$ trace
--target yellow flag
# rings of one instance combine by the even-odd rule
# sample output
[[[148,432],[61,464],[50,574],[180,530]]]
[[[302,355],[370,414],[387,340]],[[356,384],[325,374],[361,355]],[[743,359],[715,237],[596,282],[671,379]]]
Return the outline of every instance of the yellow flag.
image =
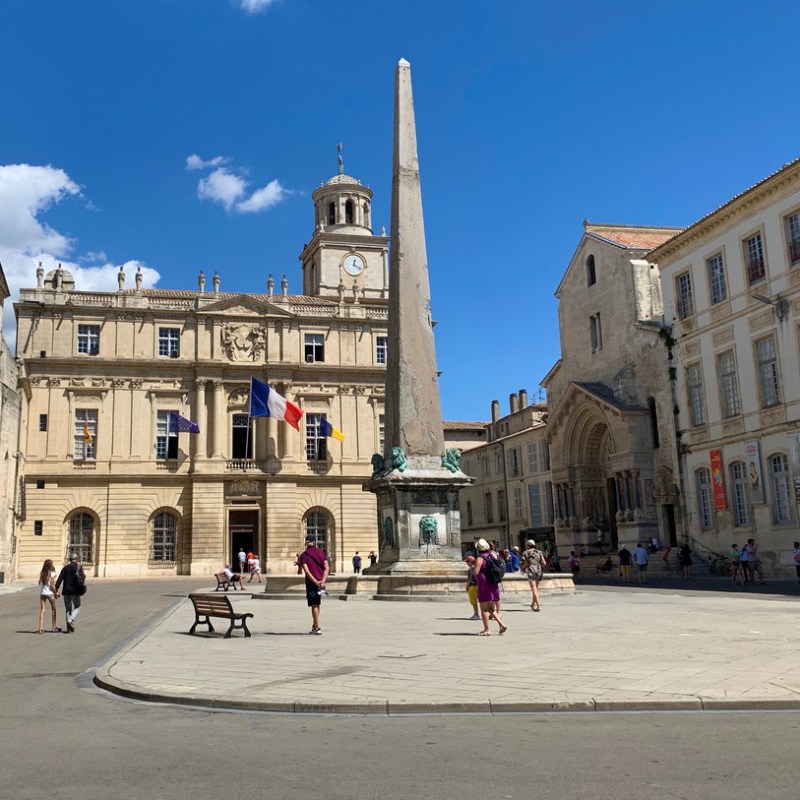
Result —
[[[90,432],[88,424],[88,420],[85,420],[84,423],[83,433],[84,443],[89,443],[93,442],[93,438]]]

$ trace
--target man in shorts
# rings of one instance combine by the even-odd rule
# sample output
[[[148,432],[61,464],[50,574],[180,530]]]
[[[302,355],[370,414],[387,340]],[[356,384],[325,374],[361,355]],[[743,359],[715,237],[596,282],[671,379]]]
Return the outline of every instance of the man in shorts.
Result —
[[[306,538],[306,550],[298,557],[298,574],[305,575],[305,586],[308,606],[311,610],[312,618],[312,627],[309,633],[313,635],[321,635],[320,618],[321,596],[325,591],[325,584],[329,571],[329,564],[325,552],[317,547],[314,537]]]
[[[638,570],[638,583],[646,583],[646,573],[649,556],[646,549],[640,541],[632,554],[633,559],[637,566]]]
[[[619,565],[620,576],[623,583],[630,583],[630,571],[632,559],[632,555],[625,545],[623,544],[618,553],[619,561]]]

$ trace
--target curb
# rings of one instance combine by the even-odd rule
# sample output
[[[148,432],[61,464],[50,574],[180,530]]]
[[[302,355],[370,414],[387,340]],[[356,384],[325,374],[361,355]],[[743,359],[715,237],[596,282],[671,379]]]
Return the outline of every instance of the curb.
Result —
[[[93,681],[96,686],[116,695],[139,701],[223,710],[316,715],[367,715],[394,716],[417,715],[475,714],[496,716],[510,714],[575,713],[708,711],[712,712],[727,711],[773,710],[783,711],[800,709],[800,698],[762,699],[691,698],[670,700],[612,700],[592,699],[568,701],[506,703],[487,700],[480,702],[412,702],[372,701],[361,703],[312,703],[302,700],[275,702],[263,702],[195,695],[172,695],[155,691],[150,691],[114,678],[106,666],[96,670]]]

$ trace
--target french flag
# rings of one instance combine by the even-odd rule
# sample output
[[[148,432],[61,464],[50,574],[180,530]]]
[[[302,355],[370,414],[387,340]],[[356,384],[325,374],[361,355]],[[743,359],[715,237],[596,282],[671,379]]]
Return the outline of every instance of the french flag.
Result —
[[[249,415],[251,417],[272,417],[286,422],[299,431],[299,421],[304,413],[299,407],[287,400],[271,389],[269,385],[251,377]]]

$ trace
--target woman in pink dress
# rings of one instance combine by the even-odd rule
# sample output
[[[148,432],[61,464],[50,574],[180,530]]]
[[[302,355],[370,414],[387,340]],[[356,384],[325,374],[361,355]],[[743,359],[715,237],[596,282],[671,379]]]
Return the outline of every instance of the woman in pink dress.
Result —
[[[507,628],[503,623],[500,611],[500,585],[492,582],[488,578],[486,572],[486,563],[489,558],[499,559],[498,553],[492,551],[487,541],[483,539],[479,539],[476,545],[478,555],[473,568],[473,573],[477,579],[478,595],[478,600],[483,628],[477,635],[482,637],[491,635],[489,628],[489,620],[493,619],[498,622],[500,635],[504,634]]]

